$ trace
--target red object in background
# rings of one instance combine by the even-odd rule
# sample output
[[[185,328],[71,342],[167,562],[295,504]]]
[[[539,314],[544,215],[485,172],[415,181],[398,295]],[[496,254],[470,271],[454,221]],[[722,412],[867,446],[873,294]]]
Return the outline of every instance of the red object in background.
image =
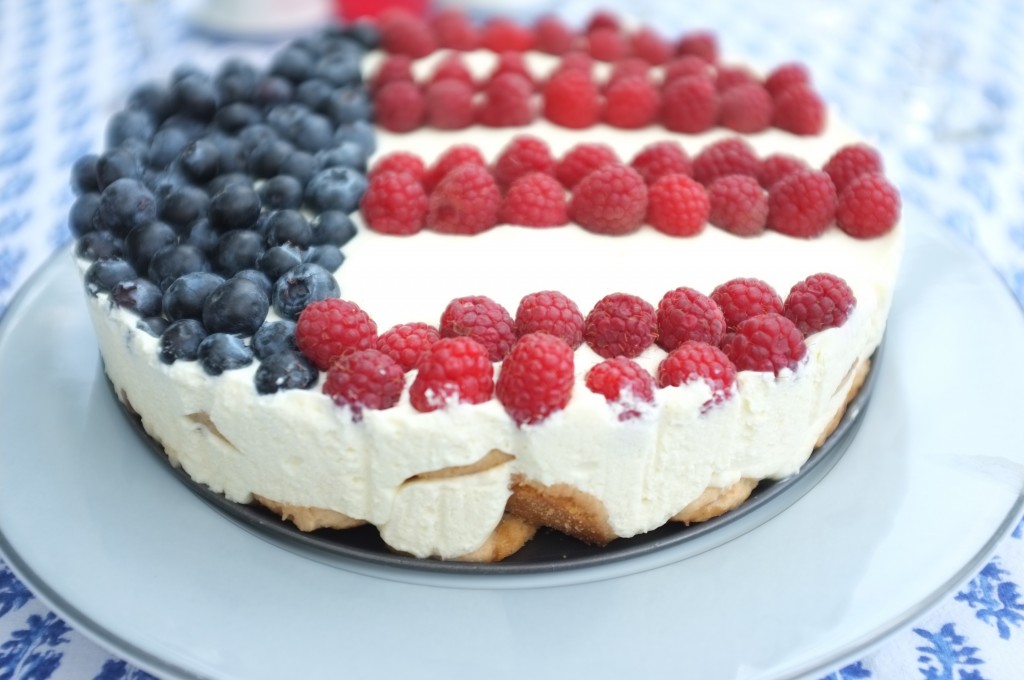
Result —
[[[335,7],[336,14],[346,21],[352,21],[361,17],[376,17],[389,10],[400,9],[407,11],[417,16],[425,15],[429,4],[428,0],[336,0]]]

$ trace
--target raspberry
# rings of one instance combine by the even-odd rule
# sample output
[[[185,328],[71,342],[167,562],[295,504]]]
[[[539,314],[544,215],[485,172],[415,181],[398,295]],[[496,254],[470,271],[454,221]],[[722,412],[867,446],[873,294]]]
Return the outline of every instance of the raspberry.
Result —
[[[768,195],[755,178],[744,175],[727,175],[716,180],[707,188],[710,207],[708,220],[712,224],[735,235],[748,237],[758,235],[764,231],[768,212]]]
[[[417,367],[417,374],[409,390],[411,406],[420,412],[430,412],[444,407],[450,402],[474,404],[487,402],[494,392],[493,365],[488,358],[487,350],[472,338],[459,337],[455,338],[443,338],[434,343],[422,356]]]
[[[501,223],[534,227],[560,226],[568,223],[568,214],[564,187],[554,178],[544,173],[530,173],[519,178],[514,182],[505,195],[502,207]]]
[[[524,52],[530,50],[533,45],[533,33],[527,28],[507,19],[498,17],[490,20],[483,26],[480,36],[480,46],[497,53],[512,51],[517,52]]]
[[[657,383],[660,388],[674,387],[694,382],[699,380],[705,382],[712,391],[712,398],[705,402],[702,410],[706,411],[710,407],[723,401],[732,393],[736,377],[736,367],[727,355],[718,348],[712,345],[696,341],[689,341],[684,343],[670,353],[659,365],[657,373]]]
[[[826,273],[820,273],[811,276],[793,286],[784,303],[784,315],[793,322],[805,337],[828,328],[843,326],[857,302],[852,291],[842,278]]]
[[[717,91],[723,93],[735,86],[750,84],[760,84],[759,79],[750,70],[743,66],[719,65],[716,71],[715,78],[715,83]]]
[[[685,56],[674,58],[666,63],[663,72],[663,85],[667,85],[671,82],[678,79],[686,77],[697,77],[705,79],[711,79],[714,72],[712,68],[708,63],[696,56]]]
[[[518,425],[532,424],[542,421],[552,414],[565,408],[571,396],[574,379],[574,357],[572,348],[561,339],[545,333],[530,333],[518,340],[503,363],[497,380],[495,392],[506,411]]]
[[[824,130],[826,115],[826,108],[824,103],[817,93],[807,85],[792,85],[774,98],[773,124],[780,129],[799,135],[807,136],[820,134]]]
[[[830,176],[838,194],[841,195],[847,186],[855,179],[863,174],[874,173],[883,174],[883,161],[877,150],[867,144],[859,143],[845,146],[838,150],[826,163],[822,169]]]
[[[587,73],[578,69],[567,69],[553,74],[543,88],[543,111],[545,118],[558,125],[569,128],[578,129],[590,127],[598,122],[601,110],[601,104],[597,87]]]
[[[416,368],[420,359],[440,337],[438,330],[428,324],[419,322],[404,324],[399,324],[381,334],[377,341],[377,349],[390,357],[406,372]]]
[[[870,173],[858,177],[851,182],[839,197],[836,218],[838,226],[849,235],[858,238],[872,238],[880,236],[891,231],[900,218],[901,202],[898,190],[880,174]]]
[[[833,220],[836,209],[836,192],[831,180],[824,172],[808,170],[793,173],[780,180],[769,191],[769,210],[767,222],[768,227],[786,235],[803,238],[810,238],[820,235]]]
[[[381,62],[370,83],[370,91],[374,93],[389,83],[402,81],[407,82],[414,82],[415,79],[412,72],[412,61],[407,55],[388,55]]]
[[[654,66],[664,64],[672,57],[672,46],[654,30],[646,26],[642,26],[632,34],[632,51],[635,56]]]
[[[446,80],[456,80],[475,88],[475,81],[473,76],[462,57],[458,52],[451,52],[438,62],[430,78],[429,82],[434,83]]]
[[[646,406],[653,403],[655,382],[649,372],[635,362],[625,357],[617,357],[602,361],[591,368],[586,374],[585,383],[590,391],[604,396],[607,401],[615,407],[620,421],[630,420],[641,416]]]
[[[554,176],[556,163],[546,142],[532,135],[517,135],[503,149],[494,163],[491,171],[500,188],[506,192],[516,179],[530,173],[541,173]]]
[[[642,149],[634,158],[630,164],[643,178],[646,184],[651,185],[665,174],[680,174],[692,177],[693,172],[691,159],[681,145],[675,141],[663,141],[650,144]]]
[[[380,157],[369,171],[367,178],[372,181],[376,176],[385,172],[401,172],[412,176],[422,183],[426,171],[423,160],[417,155],[410,152],[396,151]]]
[[[416,233],[422,229],[428,205],[428,200],[421,183],[412,175],[402,172],[389,172],[381,172],[373,177],[361,200],[360,212],[369,227],[378,232],[396,235],[408,235]]]
[[[680,56],[691,55],[699,57],[709,64],[717,64],[719,51],[716,34],[705,31],[696,31],[682,36],[676,46],[676,55]]]
[[[534,91],[532,83],[525,78],[513,73],[503,73],[492,79],[484,87],[484,100],[477,112],[477,119],[481,124],[491,127],[509,127],[526,125],[533,121],[535,114],[531,98]]]
[[[487,350],[490,361],[495,362],[504,359],[516,338],[514,321],[508,311],[502,306],[486,296],[466,296],[452,300],[442,314],[439,328],[441,337],[469,337],[477,341]]]
[[[589,230],[598,233],[618,235],[628,233],[639,228],[647,212],[648,192],[641,176],[630,167],[617,163],[603,166],[586,176],[575,186],[569,208],[570,219]]]
[[[395,81],[385,85],[378,90],[374,99],[375,122],[382,127],[393,132],[407,132],[417,128],[421,125],[426,111],[426,105],[422,94],[416,84],[406,81]]]
[[[426,227],[437,232],[459,234],[476,234],[486,230],[497,224],[501,203],[501,194],[493,178],[486,168],[473,164],[463,164],[453,168],[430,194],[426,222]]]
[[[478,147],[466,144],[451,146],[440,156],[428,170],[424,178],[424,188],[429,193],[442,181],[447,174],[457,167],[464,164],[471,164],[485,167],[486,163]]]
[[[708,217],[709,205],[708,195],[703,186],[687,176],[671,174],[664,176],[651,185],[649,191],[646,221],[660,231],[669,235],[682,237],[696,235],[703,229]]]
[[[589,78],[592,74],[594,66],[594,61],[587,52],[573,51],[563,55],[555,70],[549,74],[549,79],[554,76],[564,71],[573,70],[579,70],[584,72]]]
[[[768,313],[751,317],[740,323],[735,332],[727,335],[723,341],[721,348],[739,371],[747,370],[778,373],[784,369],[795,369],[798,363],[806,355],[806,347],[802,334],[793,322],[780,314]]]
[[[473,99],[474,95],[473,87],[461,81],[452,79],[445,79],[429,84],[425,92],[426,125],[435,129],[454,130],[467,128],[474,123],[476,115]]]
[[[655,341],[657,334],[656,312],[652,305],[636,296],[623,293],[613,293],[601,299],[585,318],[584,338],[588,345],[599,355],[606,358],[618,356],[636,357]]]
[[[597,60],[607,62],[612,62],[630,55],[630,43],[627,37],[616,28],[598,28],[587,32],[588,50],[589,54]]]
[[[585,28],[585,34],[589,34],[597,30],[620,30],[619,20],[615,14],[607,10],[597,10],[592,15],[588,21]]]
[[[557,164],[555,175],[564,187],[571,190],[582,179],[595,170],[606,165],[619,162],[614,150],[606,144],[600,143],[582,143],[570,148]]]
[[[572,50],[577,38],[576,34],[557,17],[548,15],[541,18],[537,21],[534,28],[535,42],[535,48],[539,51],[554,55],[562,55]]]
[[[657,310],[658,345],[667,351],[672,351],[685,342],[694,341],[715,345],[719,344],[726,330],[725,318],[721,309],[711,298],[691,288],[679,287],[666,293],[659,302]]]
[[[761,160],[757,173],[758,182],[766,190],[770,189],[778,181],[795,172],[810,169],[806,162],[792,155],[777,153],[768,156]]]
[[[771,97],[762,85],[754,83],[736,85],[721,93],[719,101],[719,125],[734,131],[744,133],[751,133],[763,131],[771,125],[773,114],[773,102]]]
[[[455,9],[443,9],[430,19],[430,25],[440,47],[464,52],[475,49],[479,42],[479,36],[476,28],[463,11]]]
[[[385,51],[396,54],[402,54],[416,59],[424,57],[433,52],[438,47],[433,33],[425,22],[409,13],[401,11],[390,12],[386,20],[380,22],[381,37],[382,45]]]
[[[296,347],[321,370],[327,370],[336,359],[354,351],[375,348],[378,328],[371,318],[353,302],[335,298],[310,303],[300,314],[295,329]]]
[[[709,296],[722,310],[728,330],[733,331],[743,320],[760,314],[775,313],[779,314],[783,313],[783,301],[773,288],[764,281],[753,278],[736,278],[717,286]]]
[[[693,176],[697,181],[706,186],[720,177],[736,174],[756,176],[759,166],[759,162],[756,153],[750,144],[740,137],[733,137],[719,141],[704,148],[693,160]]]
[[[605,93],[611,85],[620,79],[630,77],[640,77],[650,82],[650,65],[644,60],[634,57],[629,57],[615,62],[610,73],[607,78],[605,84]]]
[[[580,346],[583,340],[584,318],[576,304],[562,293],[555,291],[542,291],[525,295],[520,302],[515,319],[516,335],[520,337],[535,332],[543,332],[561,338],[574,350]]]
[[[504,73],[510,73],[518,75],[522,77],[531,83],[535,87],[534,78],[526,63],[522,53],[516,52],[505,52],[500,54],[494,68],[489,76],[488,80],[492,79]]]
[[[382,410],[394,407],[400,399],[404,385],[404,371],[389,355],[374,349],[364,349],[341,357],[334,362],[329,369],[322,389],[323,393],[331,397],[336,405],[350,407],[353,421],[362,421],[362,409]]]
[[[774,98],[790,87],[796,85],[810,85],[811,77],[806,67],[800,63],[788,63],[779,66],[770,72],[766,79],[764,84],[766,88],[772,96]]]
[[[605,92],[606,99],[602,117],[603,121],[614,127],[629,129],[636,129],[648,126],[656,120],[660,104],[658,91],[646,76],[626,76],[617,79],[610,83]]]
[[[712,81],[707,78],[695,76],[677,78],[665,84],[662,89],[662,99],[660,118],[665,128],[672,131],[692,134],[707,131],[714,126],[717,116],[717,95]]]

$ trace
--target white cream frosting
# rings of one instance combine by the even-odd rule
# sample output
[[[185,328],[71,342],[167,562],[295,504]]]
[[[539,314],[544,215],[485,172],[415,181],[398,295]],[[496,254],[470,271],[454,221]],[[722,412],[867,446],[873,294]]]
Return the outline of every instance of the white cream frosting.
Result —
[[[596,236],[574,225],[550,229],[500,226],[472,238],[424,232],[412,237],[381,236],[365,228],[343,249],[347,259],[337,274],[342,293],[369,313],[381,331],[404,321],[436,322],[448,301],[462,295],[488,295],[514,313],[521,296],[539,290],[561,290],[585,313],[603,296],[616,291],[639,295],[655,306],[665,292],[683,285],[706,292],[734,277],[764,278],[785,298],[792,284],[823,270],[845,278],[857,297],[857,306],[845,325],[809,337],[807,355],[796,370],[775,375],[741,371],[732,398],[702,413],[711,391],[702,383],[657,390],[654,405],[640,418],[622,422],[601,396],[587,391],[582,377],[600,358],[585,345],[575,352],[576,385],[569,406],[538,425],[517,427],[496,399],[477,405],[454,404],[432,413],[416,413],[405,394],[396,408],[366,412],[359,423],[316,388],[258,396],[253,381],[256,365],[209,378],[196,362],[160,363],[157,339],[136,329],[136,316],[111,306],[105,294],[87,299],[107,373],[172,459],[196,479],[235,502],[250,502],[254,493],[287,504],[334,510],[375,524],[391,547],[418,556],[456,557],[480,547],[500,520],[514,473],[544,484],[567,483],[601,500],[615,533],[628,537],[660,526],[710,485],[725,486],[742,478],[781,478],[798,471],[847,394],[852,367],[870,356],[882,338],[901,250],[902,229],[874,240],[854,240],[833,227],[821,238],[799,241],[773,232],[743,240],[709,226],[696,238],[671,238],[647,226],[627,237]],[[405,148],[432,160],[452,143],[472,142],[491,160],[512,136],[526,132],[545,138],[557,155],[581,140],[609,142],[626,161],[647,142],[673,137],[662,129],[625,132],[602,127],[572,133],[540,122],[527,129],[493,130],[476,127],[461,134],[424,131],[406,135],[379,134],[379,153]],[[855,137],[834,123],[823,137],[799,138],[775,130],[747,137],[761,155],[784,150],[819,166],[838,148]],[[496,448],[515,458],[473,475],[409,481],[418,474],[475,463]],[[637,360],[653,373],[666,352],[652,346]],[[722,135],[678,137],[692,154]],[[206,414],[214,430],[193,414]]]

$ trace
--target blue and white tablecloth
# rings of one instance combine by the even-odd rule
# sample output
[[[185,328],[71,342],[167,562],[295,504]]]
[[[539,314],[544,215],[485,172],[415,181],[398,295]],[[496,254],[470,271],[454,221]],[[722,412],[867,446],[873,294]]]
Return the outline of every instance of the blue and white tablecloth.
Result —
[[[652,0],[602,3],[655,25],[718,30],[725,52],[766,67],[798,58],[813,65],[814,78],[830,102],[885,150],[888,174],[900,184],[907,210],[954,233],[983,253],[1024,304],[1024,40],[1024,4],[1015,0],[975,3],[966,0],[858,1],[843,4],[795,0],[771,3],[671,3]],[[0,3],[0,313],[35,269],[70,238],[65,217],[72,198],[67,179],[69,166],[80,155],[100,148],[104,123],[135,82],[166,73],[183,55],[207,66],[230,52],[267,53],[268,45],[239,45],[191,32],[174,2],[151,0],[5,0]],[[891,637],[868,656],[826,676],[829,680],[920,678],[927,680],[1016,680],[1024,677],[1024,527],[1022,521],[977,575],[917,622]],[[0,560],[0,679],[101,678],[108,680],[151,677],[86,640],[42,605]],[[577,0],[557,4],[557,11],[578,22],[592,11],[593,3]]]

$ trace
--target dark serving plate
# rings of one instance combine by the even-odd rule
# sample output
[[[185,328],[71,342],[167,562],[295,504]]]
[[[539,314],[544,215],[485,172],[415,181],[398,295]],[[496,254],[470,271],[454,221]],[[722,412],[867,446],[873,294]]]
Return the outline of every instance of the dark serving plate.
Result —
[[[520,550],[503,561],[494,563],[476,563],[418,558],[394,552],[380,537],[376,528],[369,524],[346,530],[321,529],[314,532],[303,532],[259,504],[244,505],[232,502],[200,483],[193,481],[183,469],[171,465],[160,444],[148,436],[137,416],[125,407],[121,409],[150,450],[194,493],[214,508],[262,538],[294,552],[340,566],[352,559],[381,566],[456,574],[523,574],[551,572],[616,562],[674,546],[693,543],[694,551],[681,555],[681,559],[714,547],[738,535],[728,530],[741,518],[758,515],[761,522],[766,521],[794,503],[808,491],[836,464],[849,447],[862,421],[862,415],[871,397],[883,352],[881,346],[872,357],[870,369],[862,387],[848,406],[838,426],[822,446],[815,450],[797,474],[778,481],[764,480],[754,490],[748,500],[736,509],[706,522],[689,525],[673,522],[641,535],[618,539],[603,547],[589,545],[559,532],[543,528]]]

